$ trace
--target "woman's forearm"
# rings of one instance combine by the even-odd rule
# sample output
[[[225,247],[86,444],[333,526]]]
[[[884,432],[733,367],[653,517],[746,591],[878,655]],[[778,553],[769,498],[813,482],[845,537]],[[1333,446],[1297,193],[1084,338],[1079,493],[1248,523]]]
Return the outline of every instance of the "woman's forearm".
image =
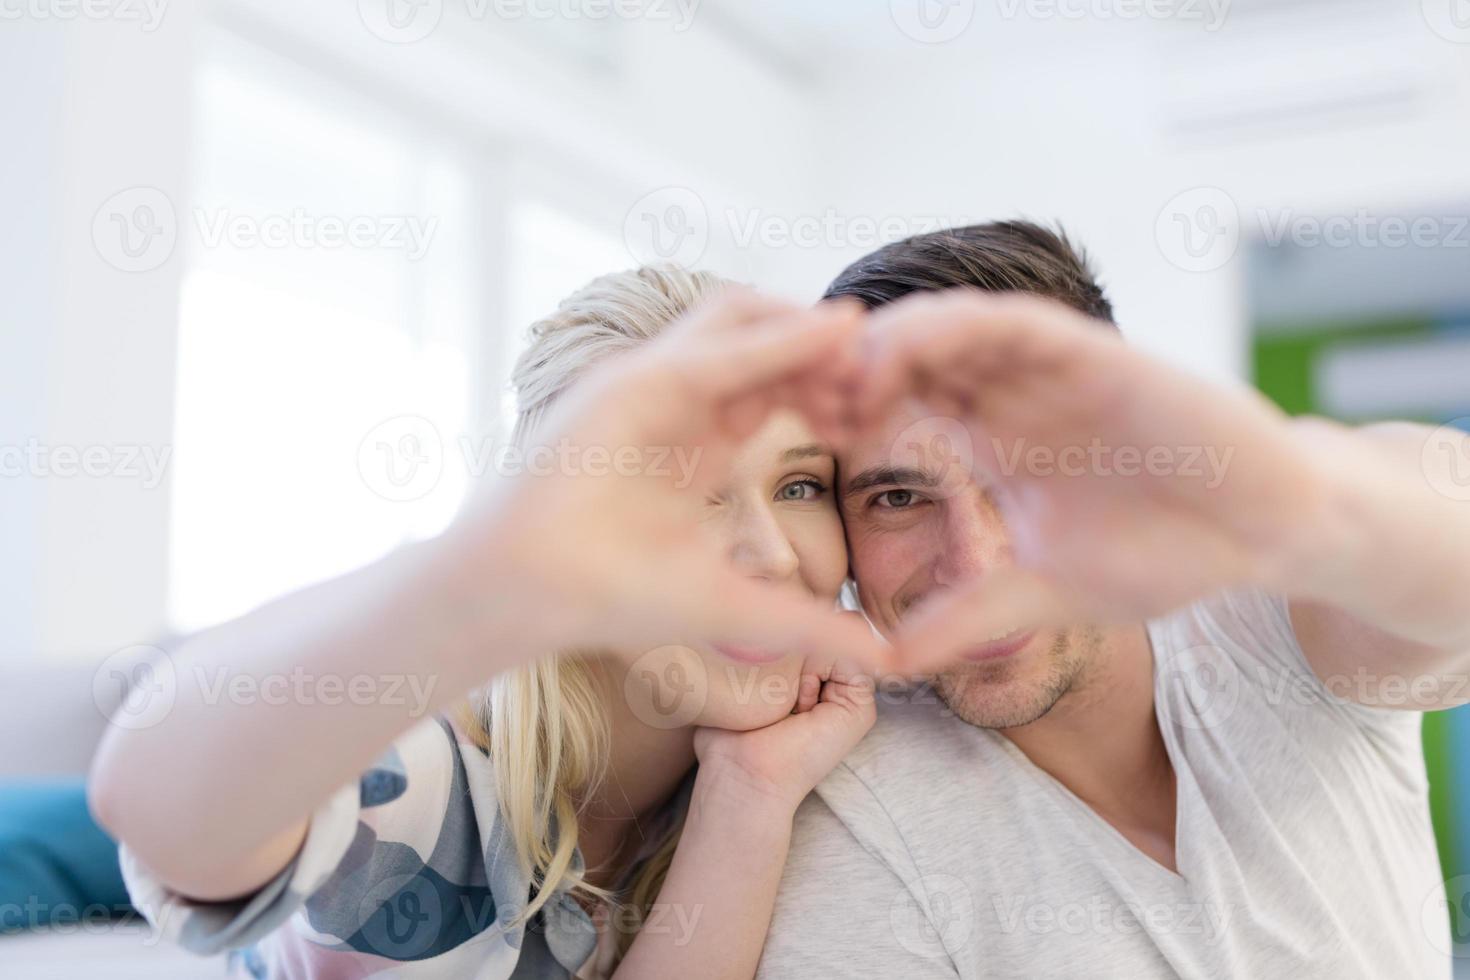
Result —
[[[697,779],[681,839],[654,911],[615,973],[615,978],[666,978],[678,980],[694,976],[716,980],[747,980],[755,976],[790,843],[794,810],[790,803],[753,794],[701,772]]]
[[[877,662],[884,652],[868,630],[803,597],[769,588],[731,568],[701,529],[697,494],[716,484],[749,425],[761,420],[745,407],[781,404],[794,379],[838,390],[827,365],[852,354],[861,326],[854,309],[832,307],[806,312],[733,294],[688,317],[685,326],[585,376],[537,428],[544,445],[625,459],[628,451],[690,452],[700,462],[697,484],[672,479],[664,464],[541,467],[496,487],[494,503],[443,536],[339,579],[307,589],[190,640],[173,658],[178,684],[176,702],[156,725],[111,730],[94,761],[91,800],[99,818],[162,882],[196,898],[227,897],[252,890],[266,870],[289,860],[312,810],[355,776],[410,726],[498,673],[551,651],[597,645],[646,650],[672,637],[783,646]]]
[[[143,728],[112,727],[100,746],[92,771],[91,800],[101,822],[165,883],[198,899],[223,899],[255,889],[288,862],[301,842],[306,819],[318,805],[365,768],[401,733],[495,674],[545,651],[511,589],[514,569],[500,569],[461,534],[410,547],[361,570],[295,593],[187,641],[162,668],[176,680],[176,701],[157,723]],[[198,832],[180,833],[182,823]]]

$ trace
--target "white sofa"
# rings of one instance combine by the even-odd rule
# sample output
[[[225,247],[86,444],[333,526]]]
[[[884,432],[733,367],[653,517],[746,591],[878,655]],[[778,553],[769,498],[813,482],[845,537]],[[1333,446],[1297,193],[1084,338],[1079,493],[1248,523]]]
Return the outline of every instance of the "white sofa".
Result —
[[[93,669],[84,666],[0,667],[0,744],[7,748],[0,756],[0,777],[84,774],[106,725],[104,711],[112,705],[98,706],[93,691]],[[224,958],[202,959],[156,939],[146,926],[73,925],[19,934],[0,935],[0,979],[9,980],[201,980],[225,976]]]

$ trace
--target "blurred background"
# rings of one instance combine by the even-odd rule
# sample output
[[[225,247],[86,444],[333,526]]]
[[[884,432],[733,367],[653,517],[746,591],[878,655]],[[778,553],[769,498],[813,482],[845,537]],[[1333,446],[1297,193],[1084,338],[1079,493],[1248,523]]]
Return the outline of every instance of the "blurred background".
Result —
[[[596,0],[0,0],[0,200],[0,672],[0,723],[14,726],[6,772],[82,771],[115,679],[134,675],[138,649],[234,615],[279,593],[359,565],[445,526],[507,436],[507,377],[527,324],[596,274],[652,260],[702,266],[800,300],[813,300],[841,266],[885,242],[952,224],[1020,216],[1060,223],[1090,251],[1130,341],[1207,377],[1257,384],[1287,409],[1355,420],[1402,416],[1470,428],[1470,4],[1467,0]],[[1433,716],[1425,729],[1446,878],[1470,872],[1470,715]],[[1470,460],[1462,481],[1443,490],[1470,500]]]

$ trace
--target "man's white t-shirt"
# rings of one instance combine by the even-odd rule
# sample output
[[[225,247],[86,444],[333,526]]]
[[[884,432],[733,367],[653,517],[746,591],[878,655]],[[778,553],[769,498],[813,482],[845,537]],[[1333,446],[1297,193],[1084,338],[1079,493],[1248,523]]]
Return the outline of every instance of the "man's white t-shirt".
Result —
[[[1363,707],[1339,697],[1312,674],[1292,630],[1285,601],[1275,596],[1246,590],[1213,598],[1149,623],[1158,721],[1177,775],[1176,874],[1149,858],[1002,736],[954,718],[928,688],[880,706],[875,729],[799,809],[790,855],[759,973],[760,978],[891,977],[906,980],[962,977],[1211,978],[1449,978],[1451,971],[1448,913],[1431,823],[1418,714]]]

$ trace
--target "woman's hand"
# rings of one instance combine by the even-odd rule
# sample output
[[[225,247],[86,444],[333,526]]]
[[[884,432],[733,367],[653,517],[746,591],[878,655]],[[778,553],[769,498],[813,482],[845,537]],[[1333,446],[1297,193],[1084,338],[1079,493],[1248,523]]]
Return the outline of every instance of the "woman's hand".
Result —
[[[500,622],[511,616],[527,630],[523,644],[538,651],[595,646],[640,650],[673,643],[753,645],[827,657],[843,655],[876,667],[884,651],[868,630],[813,599],[798,597],[738,573],[698,527],[706,498],[719,486],[738,447],[777,406],[800,410],[821,438],[841,439],[847,387],[859,366],[860,312],[852,306],[828,304],[808,311],[736,292],[684,318],[656,340],[630,353],[613,357],[573,385],[537,434],[539,447],[527,450],[528,473],[506,480],[488,506],[445,536],[462,557],[462,602],[483,602],[487,619]]]
[[[794,814],[801,801],[868,731],[875,717],[872,679],[835,660],[813,659],[803,675],[796,713],[764,728],[745,732],[700,727],[695,733],[695,749],[700,762],[688,812],[673,861],[657,900],[662,909],[694,908],[702,912],[701,926],[676,941],[670,930],[641,930],[614,977],[619,978],[748,978],[755,975],[790,844]],[[861,626],[861,617],[843,616]]]
[[[876,716],[873,678],[841,660],[828,660],[823,664],[810,659],[801,677],[797,706],[791,715],[771,725],[748,732],[702,727],[696,731],[694,747],[700,763],[695,792],[717,795],[730,802],[774,803],[781,813],[792,813],[811,790],[841,761],[872,727]]]
[[[737,293],[689,317],[635,352],[610,359],[573,385],[540,432],[552,465],[509,480],[441,537],[406,548],[376,563],[278,599],[239,619],[196,635],[173,654],[179,681],[172,706],[151,728],[113,728],[97,752],[90,799],[101,823],[169,888],[202,900],[224,900],[252,893],[288,863],[301,845],[310,812],[373,761],[396,736],[494,676],[556,649],[613,645],[635,650],[691,639],[877,657],[880,649],[866,630],[837,620],[832,610],[737,575],[696,526],[705,490],[717,484],[738,444],[778,405],[802,409],[820,435],[838,435],[844,385],[856,368],[857,311],[836,306],[804,311]],[[303,668],[316,677],[381,681],[384,691],[421,690],[422,698],[292,699],[271,706],[219,697],[191,678],[247,671],[254,678],[290,677]],[[179,835],[175,827],[182,812],[208,835]],[[240,807],[232,791],[241,784],[257,788],[250,807]]]

